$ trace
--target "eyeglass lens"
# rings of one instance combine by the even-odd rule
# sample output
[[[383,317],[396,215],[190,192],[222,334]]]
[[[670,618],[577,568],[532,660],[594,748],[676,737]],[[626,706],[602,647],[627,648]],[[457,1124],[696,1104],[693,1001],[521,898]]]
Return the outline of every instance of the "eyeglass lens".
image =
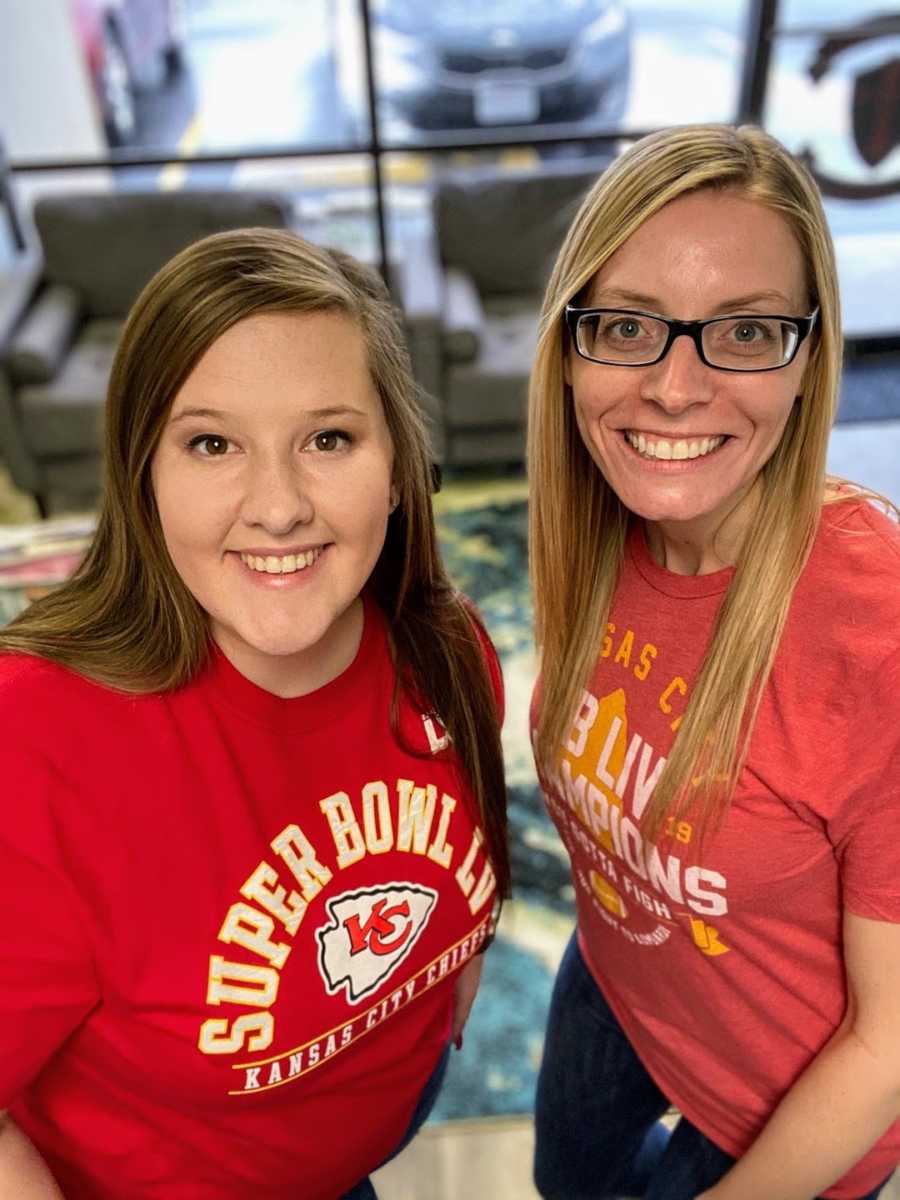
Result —
[[[703,327],[701,339],[705,357],[711,365],[740,370],[756,370],[783,365],[790,360],[796,348],[799,336],[798,326],[780,318],[754,317],[713,319]],[[589,358],[611,364],[636,365],[648,364],[658,359],[668,337],[668,326],[662,321],[648,316],[612,311],[581,317],[578,324],[578,351]]]

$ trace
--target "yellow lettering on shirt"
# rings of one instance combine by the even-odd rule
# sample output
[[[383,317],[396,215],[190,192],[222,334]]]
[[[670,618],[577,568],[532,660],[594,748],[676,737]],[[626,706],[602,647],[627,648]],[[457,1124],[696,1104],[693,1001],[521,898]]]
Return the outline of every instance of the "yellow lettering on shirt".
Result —
[[[198,1047],[202,1053],[209,1055],[220,1054],[233,1054],[242,1050],[246,1044],[246,1049],[253,1052],[267,1049],[274,1039],[274,1019],[271,1013],[267,1012],[245,1013],[230,1022],[226,1019],[210,1018],[201,1025],[198,1042]]]
[[[231,906],[218,935],[218,939],[228,944],[234,943],[266,959],[273,966],[279,969],[283,968],[292,947],[284,943],[276,943],[271,940],[274,929],[274,921],[272,917],[243,902],[237,902]]]
[[[342,791],[334,794],[320,801],[320,808],[326,817],[337,851],[337,865],[341,870],[366,856],[367,848],[347,793]]]
[[[290,824],[271,843],[272,847],[287,865],[300,886],[301,893],[307,902],[311,901],[332,878],[332,872],[318,861],[315,849],[296,824]]]

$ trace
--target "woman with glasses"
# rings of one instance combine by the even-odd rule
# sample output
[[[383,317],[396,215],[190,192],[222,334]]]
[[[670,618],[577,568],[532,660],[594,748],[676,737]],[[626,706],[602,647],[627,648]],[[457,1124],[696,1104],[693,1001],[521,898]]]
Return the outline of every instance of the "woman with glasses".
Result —
[[[336,1200],[372,1200],[369,1177],[424,1121],[475,994],[495,898],[508,890],[498,664],[484,632],[440,566],[431,503],[431,460],[398,319],[381,279],[352,259],[281,231],[244,230],[210,237],[183,251],[149,283],[130,314],[113,368],[107,408],[107,482],[95,541],[74,579],[24,612],[0,637],[0,760],[5,785],[0,853],[0,1107],[0,1196],[25,1200]]]
[[[817,188],[784,148],[758,129],[699,125],[640,140],[599,178],[573,221],[548,286],[530,395],[531,555],[541,673],[532,708],[533,738],[545,798],[572,860],[578,928],[563,957],[552,1001],[536,1104],[536,1181],[547,1199],[643,1196],[650,1200],[845,1200],[876,1197],[900,1157],[900,536],[875,496],[825,474],[827,441],[837,402],[842,339],[833,250]],[[672,1105],[682,1114],[670,1139],[658,1120]]]

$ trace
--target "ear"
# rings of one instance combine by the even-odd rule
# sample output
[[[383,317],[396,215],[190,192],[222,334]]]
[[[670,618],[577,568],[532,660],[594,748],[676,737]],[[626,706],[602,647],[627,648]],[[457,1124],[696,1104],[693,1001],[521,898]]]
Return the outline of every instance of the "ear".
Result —
[[[396,485],[392,483],[389,496],[389,510],[392,514],[399,505],[399,492]]]
[[[565,384],[571,388],[572,384],[571,373],[571,348],[566,344],[563,351],[563,366],[564,380]]]

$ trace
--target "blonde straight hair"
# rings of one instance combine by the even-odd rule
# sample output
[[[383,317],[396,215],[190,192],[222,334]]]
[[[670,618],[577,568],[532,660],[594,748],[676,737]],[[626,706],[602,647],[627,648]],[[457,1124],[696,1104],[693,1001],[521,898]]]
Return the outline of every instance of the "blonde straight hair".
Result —
[[[764,467],[760,504],[744,543],[678,735],[642,822],[645,835],[652,841],[666,819],[690,803],[699,830],[714,828],[724,813],[743,763],[762,691],[771,670],[795,585],[810,552],[823,501],[839,497],[826,483],[826,449],[838,399],[842,341],[834,252],[818,190],[809,175],[778,142],[757,128],[702,125],[663,131],[640,140],[610,166],[585,197],[560,251],[546,292],[529,395],[530,559],[542,680],[536,747],[539,766],[551,771],[594,668],[622,564],[629,513],[589,456],[577,428],[562,365],[569,346],[564,331],[564,306],[582,293],[600,267],[649,218],[677,197],[704,189],[728,190],[778,213],[789,225],[800,248],[805,269],[809,311],[820,308],[801,396],[795,404],[778,447]]]

